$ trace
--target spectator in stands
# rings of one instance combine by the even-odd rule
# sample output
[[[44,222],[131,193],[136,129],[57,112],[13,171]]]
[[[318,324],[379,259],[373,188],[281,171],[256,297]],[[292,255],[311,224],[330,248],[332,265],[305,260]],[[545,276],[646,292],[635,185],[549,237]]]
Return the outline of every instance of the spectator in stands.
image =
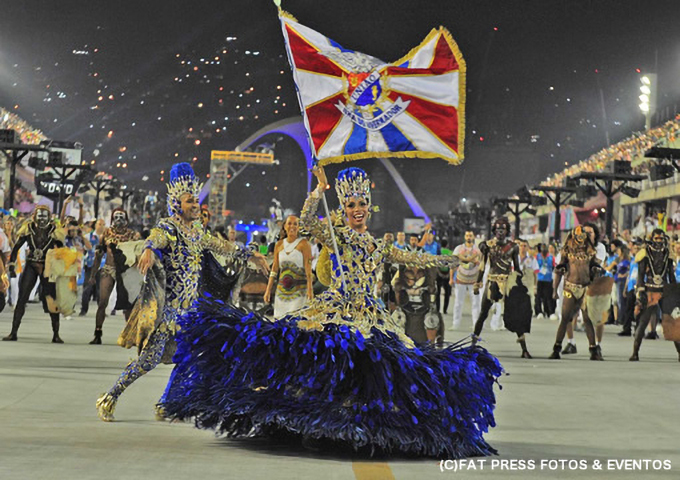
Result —
[[[637,239],[630,244],[630,265],[626,276],[625,293],[623,311],[623,330],[616,335],[621,336],[632,336],[632,323],[635,318],[635,313],[636,293],[635,293],[638,274],[637,254],[643,243],[641,240]]]
[[[406,237],[405,232],[401,231],[397,233],[397,239],[395,243],[394,244],[395,247],[400,249],[403,250],[407,250]]]
[[[243,249],[244,245],[242,241],[237,240],[237,234],[236,230],[232,227],[229,227],[227,234],[227,238],[229,241],[234,243]]]
[[[680,282],[680,241],[676,240],[673,244],[673,256],[675,263],[676,271],[675,269],[676,280],[679,284]]]
[[[94,266],[94,262],[96,254],[96,248],[102,235],[106,229],[104,220],[100,219],[96,221],[88,222],[84,225],[84,236],[88,239],[90,246],[85,252],[84,261],[84,270],[83,274],[85,279],[81,301],[81,308],[79,316],[85,316],[89,309],[89,304],[92,299],[98,302],[99,282],[99,276],[95,277],[95,284],[87,282]]]
[[[420,240],[417,245],[421,250],[434,255],[439,255],[441,250],[439,243],[435,239],[434,233],[432,231],[432,226],[429,222],[425,227],[425,229],[421,239]]]
[[[453,313],[453,322],[452,329],[456,329],[460,326],[465,297],[469,295],[471,302],[472,324],[473,329],[480,314],[482,295],[474,292],[474,287],[478,277],[482,259],[482,254],[479,248],[475,244],[475,237],[473,231],[466,231],[464,238],[465,242],[454,249],[454,253],[460,260],[460,265],[455,269],[451,269],[450,278],[450,285],[455,286],[455,301]]]
[[[0,261],[2,262],[3,266],[7,266],[12,248],[12,244],[9,237],[5,232],[5,228],[0,228]],[[11,229],[11,222],[10,227]]]
[[[450,267],[439,267],[437,273],[437,277],[436,282],[437,286],[436,303],[437,310],[441,312],[440,305],[441,301],[440,298],[442,294],[444,295],[443,314],[447,314],[451,295],[452,293],[452,287],[449,282],[450,272]],[[440,248],[437,254],[446,255],[450,255],[454,252],[448,248],[448,239],[442,239]]]
[[[624,316],[626,291],[626,287],[628,279],[628,275],[630,268],[630,253],[628,247],[624,244],[620,244],[617,248],[618,261],[614,277],[615,281],[615,286],[617,293],[617,324],[624,324]]]
[[[618,240],[614,240],[610,245],[608,250],[609,254],[606,259],[604,265],[605,271],[605,275],[615,279],[615,283],[612,289],[612,295],[611,299],[612,301],[610,309],[609,317],[606,324],[614,324],[615,320],[618,316],[618,295],[616,291],[617,286],[616,281],[616,273],[619,260],[618,252],[620,247],[623,243]]]
[[[522,281],[529,293],[533,310],[535,307],[535,302],[537,282],[537,278],[536,273],[539,269],[535,255],[532,255],[527,241],[523,239],[518,239],[519,249],[519,260],[523,275]]]
[[[539,253],[536,258],[537,264],[537,284],[536,288],[535,313],[540,320],[544,317],[556,320],[556,316],[552,318],[554,314],[553,291],[553,272],[555,265],[553,256],[549,254],[549,250],[547,245],[541,243]]]
[[[415,252],[422,251],[422,250],[418,245],[419,240],[417,235],[411,235],[409,238],[409,245],[407,246],[407,250],[410,251]]]

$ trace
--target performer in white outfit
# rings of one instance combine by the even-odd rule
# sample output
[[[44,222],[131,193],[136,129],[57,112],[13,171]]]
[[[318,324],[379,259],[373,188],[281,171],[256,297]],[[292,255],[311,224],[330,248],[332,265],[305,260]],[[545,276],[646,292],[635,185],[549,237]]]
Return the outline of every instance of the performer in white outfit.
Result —
[[[465,243],[457,246],[454,251],[453,254],[459,258],[461,263],[456,269],[451,269],[450,280],[450,284],[455,287],[455,301],[453,311],[453,329],[459,328],[461,322],[462,312],[466,295],[470,296],[471,304],[472,324],[473,328],[480,313],[481,295],[475,295],[473,291],[479,270],[482,256],[480,250],[476,247],[474,242],[475,238],[474,232],[468,230],[465,234]]]
[[[313,299],[313,277],[311,263],[312,259],[311,246],[307,240],[298,236],[299,232],[299,219],[295,216],[289,216],[284,223],[282,231],[286,236],[277,242],[274,252],[274,259],[264,299],[266,303],[270,303],[275,280],[277,283],[276,292],[274,302],[274,318],[279,319],[294,311],[299,309],[306,305],[307,301]]]

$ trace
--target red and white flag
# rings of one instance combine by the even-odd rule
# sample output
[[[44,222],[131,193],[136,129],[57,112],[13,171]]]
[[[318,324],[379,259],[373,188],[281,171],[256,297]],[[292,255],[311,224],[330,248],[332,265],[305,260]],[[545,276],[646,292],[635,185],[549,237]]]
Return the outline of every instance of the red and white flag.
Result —
[[[456,165],[463,160],[465,93],[465,63],[456,43],[445,28],[433,29],[423,42],[404,57],[392,63],[388,63],[366,54],[344,48],[331,39],[299,23],[287,13],[278,10],[286,46],[313,155],[320,165],[364,158],[389,157],[442,158]]]

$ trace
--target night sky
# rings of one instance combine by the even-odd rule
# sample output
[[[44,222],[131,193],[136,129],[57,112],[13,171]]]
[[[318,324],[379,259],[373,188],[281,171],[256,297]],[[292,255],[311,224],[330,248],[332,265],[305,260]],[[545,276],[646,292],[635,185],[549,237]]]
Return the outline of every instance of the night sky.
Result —
[[[198,174],[208,174],[210,149],[231,149],[266,124],[299,114],[276,11],[271,0],[226,1],[196,0],[191,2],[70,0],[55,2],[26,0],[3,3],[0,18],[0,105],[11,110],[53,139],[79,141],[84,145],[84,159],[142,189],[160,190],[167,170],[174,161],[193,161]],[[474,192],[508,194],[521,186],[524,179],[492,172],[494,183],[485,178],[485,163],[492,156],[497,166],[508,148],[514,152],[508,170],[524,170],[527,182],[536,182],[568,164],[580,161],[611,142],[618,141],[643,128],[644,119],[639,110],[639,73],[659,72],[659,108],[680,106],[680,0],[500,0],[354,1],[283,0],[283,7],[300,21],[344,45],[391,62],[419,44],[433,26],[447,26],[460,47],[468,67],[466,164],[453,168],[433,159],[397,163],[406,179],[411,171],[452,186],[447,195],[455,199]],[[521,162],[523,152],[541,161],[528,172]],[[419,192],[422,181],[413,188],[417,196],[437,195],[437,189]]]

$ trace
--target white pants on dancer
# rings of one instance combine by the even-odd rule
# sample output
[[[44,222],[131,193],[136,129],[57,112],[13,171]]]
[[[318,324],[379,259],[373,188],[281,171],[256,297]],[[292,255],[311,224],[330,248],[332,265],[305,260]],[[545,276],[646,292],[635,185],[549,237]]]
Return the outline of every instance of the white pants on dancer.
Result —
[[[556,310],[555,312],[558,318],[558,321],[561,321],[562,317],[562,307],[564,298],[563,294],[564,288],[564,281],[561,281],[558,287],[558,298],[556,302]]]
[[[10,279],[10,289],[9,293],[11,305],[15,307],[17,303],[19,294],[19,283],[20,273],[13,278]],[[29,302],[33,302],[38,294],[38,289],[41,282],[37,282],[31,293],[29,297]]]
[[[114,287],[109,298],[109,302],[107,308],[108,309],[107,316],[111,311],[115,310],[115,306],[117,301],[117,290],[114,284]]]
[[[460,327],[463,308],[465,300],[465,296],[469,296],[471,303],[472,327],[473,328],[480,314],[481,302],[483,291],[481,291],[476,295],[473,294],[474,286],[470,284],[455,284],[455,299],[453,311],[453,327],[457,329]]]
[[[18,275],[13,278],[10,279],[10,302],[12,306],[16,306],[17,301],[19,292],[18,291],[19,279],[19,275]]]
[[[504,304],[500,302],[496,302],[492,308],[493,313],[490,324],[491,331],[497,331],[504,327],[504,324],[502,316],[504,311]]]

